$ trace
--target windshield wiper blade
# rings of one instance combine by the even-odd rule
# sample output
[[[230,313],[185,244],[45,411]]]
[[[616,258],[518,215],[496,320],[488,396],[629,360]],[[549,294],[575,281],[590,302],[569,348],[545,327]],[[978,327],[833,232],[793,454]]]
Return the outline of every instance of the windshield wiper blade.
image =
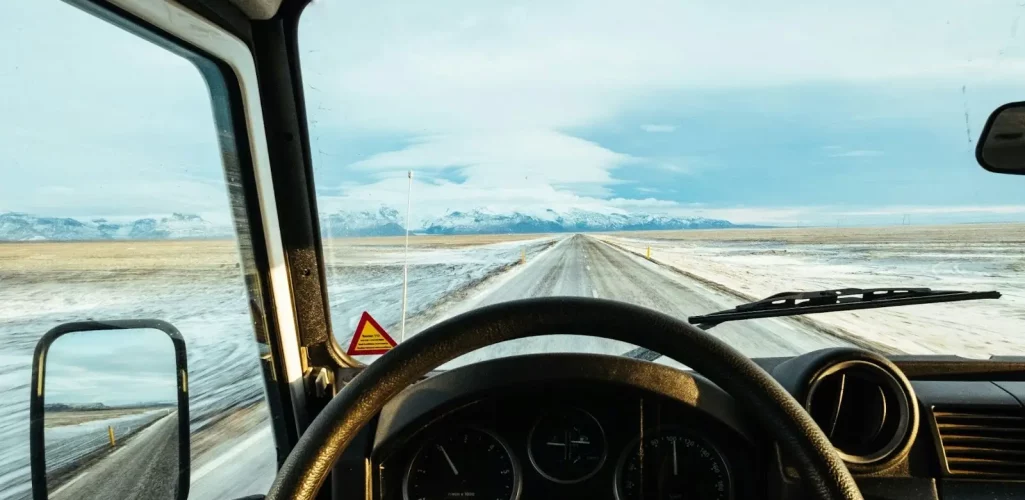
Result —
[[[729,309],[705,315],[688,317],[688,321],[704,329],[729,321],[810,314],[828,312],[959,301],[1000,298],[1001,294],[996,291],[977,292],[965,291],[935,290],[928,288],[878,288],[868,289],[849,288],[808,292],[787,292],[776,294],[761,300],[737,306],[733,309]]]

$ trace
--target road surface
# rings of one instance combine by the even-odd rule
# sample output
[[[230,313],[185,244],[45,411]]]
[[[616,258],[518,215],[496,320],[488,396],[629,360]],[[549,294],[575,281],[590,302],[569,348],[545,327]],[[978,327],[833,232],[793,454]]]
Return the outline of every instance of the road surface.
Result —
[[[129,439],[123,446],[83,470],[63,485],[52,490],[49,496],[51,500],[94,499],[155,500],[174,500],[178,478],[178,413],[174,412],[156,422]]]
[[[737,299],[642,258],[615,248],[592,237],[578,234],[564,239],[546,253],[516,271],[474,300],[463,305],[455,312],[516,299],[551,296],[575,296],[604,298],[628,302],[657,310],[684,320],[690,316],[735,307]],[[709,331],[750,357],[782,356],[798,354],[821,348],[846,345],[843,341],[792,319],[782,318],[726,323]],[[635,346],[610,340],[573,336],[552,336],[517,340],[486,348],[455,360],[449,367],[494,357],[537,352],[583,352],[623,354],[634,350]],[[665,358],[658,358],[658,362],[676,365]]]
[[[238,439],[228,440],[207,453],[200,459],[193,462],[189,500],[215,500],[239,498],[246,495],[265,494],[274,480],[277,467],[275,443],[269,421]]]

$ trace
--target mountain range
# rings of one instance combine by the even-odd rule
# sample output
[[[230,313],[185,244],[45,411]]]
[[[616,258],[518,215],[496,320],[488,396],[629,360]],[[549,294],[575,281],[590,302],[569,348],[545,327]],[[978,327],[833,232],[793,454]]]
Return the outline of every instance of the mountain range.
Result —
[[[730,221],[693,217],[683,218],[664,215],[613,213],[606,213],[577,209],[561,212],[549,209],[540,213],[530,214],[520,212],[500,213],[477,209],[469,211],[453,211],[425,225],[423,232],[430,234],[478,234],[622,231],[647,230],[667,230],[724,228],[735,227]]]
[[[411,230],[416,234],[455,235],[518,233],[587,232],[614,231],[702,229],[742,227],[725,220],[696,217],[676,217],[665,215],[594,211],[577,209],[558,211],[550,209],[529,213],[517,211],[501,212],[484,209],[452,211],[442,216],[423,221]],[[196,215],[177,213],[161,218],[143,218],[119,224],[102,218],[87,220],[57,217],[41,217],[24,213],[11,212],[0,214],[0,241],[144,240],[165,239],[208,239],[233,237],[231,226],[216,225]],[[397,236],[405,233],[403,216],[397,210],[382,206],[378,210],[338,211],[321,217],[321,232],[326,237]]]
[[[426,220],[413,227],[412,232],[416,234],[449,235],[496,234],[511,233],[541,233],[702,229],[742,227],[725,220],[696,217],[675,217],[666,215],[611,213],[577,209],[562,211],[547,209],[539,212],[527,213],[518,211],[508,212],[475,209],[467,211],[451,211],[442,216]],[[382,207],[376,211],[341,211],[322,216],[320,229],[325,237],[399,236],[405,233],[403,216],[397,210],[387,207]]]
[[[41,217],[24,213],[11,212],[0,214],[0,241],[56,241],[101,240],[207,239],[232,237],[233,229],[229,226],[218,226],[196,215],[190,214],[174,213],[167,217],[157,218],[143,218],[124,223],[116,223],[103,218],[96,218],[84,221],[73,218],[57,217]]]

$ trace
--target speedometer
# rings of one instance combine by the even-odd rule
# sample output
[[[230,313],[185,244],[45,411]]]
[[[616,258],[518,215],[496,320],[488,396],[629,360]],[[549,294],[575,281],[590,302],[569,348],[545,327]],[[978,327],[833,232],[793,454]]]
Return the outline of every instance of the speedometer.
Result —
[[[473,428],[461,428],[425,443],[413,459],[405,478],[404,493],[406,500],[436,500],[459,499],[490,500],[514,500],[518,497],[520,480],[518,467],[507,446],[495,435],[484,430]]]
[[[731,496],[731,487],[729,475],[724,459],[711,445],[699,438],[683,432],[672,430],[661,430],[651,434],[643,434],[629,445],[619,461],[616,477],[616,495],[618,500],[729,500]]]

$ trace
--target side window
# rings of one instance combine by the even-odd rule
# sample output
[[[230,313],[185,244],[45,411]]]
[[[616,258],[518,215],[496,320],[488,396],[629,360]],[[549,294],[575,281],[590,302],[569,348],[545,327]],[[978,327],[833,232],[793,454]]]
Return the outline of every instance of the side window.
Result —
[[[4,16],[11,29],[0,31],[2,93],[0,100],[0,434],[0,497],[29,498],[31,494],[29,459],[29,387],[34,346],[44,332],[64,322],[90,320],[160,319],[172,323],[184,336],[188,349],[191,444],[191,499],[230,498],[266,492],[276,472],[276,456],[260,362],[261,322],[249,304],[258,303],[249,287],[252,249],[246,217],[238,181],[222,148],[232,132],[214,118],[230,115],[192,61],[77,8],[57,1],[6,4]],[[101,405],[116,410],[117,404],[91,400],[82,407]],[[131,435],[119,437],[121,444],[131,446]],[[75,478],[74,468],[61,472]]]

